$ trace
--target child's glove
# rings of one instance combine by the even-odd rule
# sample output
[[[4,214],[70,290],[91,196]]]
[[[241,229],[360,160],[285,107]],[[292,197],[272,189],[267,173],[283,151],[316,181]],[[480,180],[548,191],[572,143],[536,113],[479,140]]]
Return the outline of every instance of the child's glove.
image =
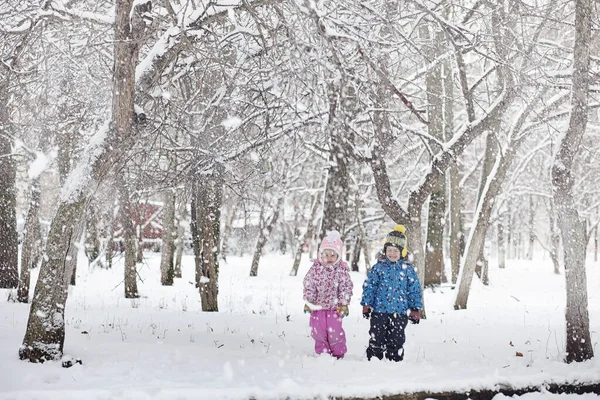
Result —
[[[412,324],[419,324],[421,316],[420,310],[412,309],[408,317]]]
[[[368,320],[370,318],[371,314],[371,309],[368,305],[364,305],[362,311],[363,317]]]
[[[337,313],[341,316],[343,317],[347,317],[349,314],[349,310],[347,305],[339,305],[336,309]]]
[[[304,313],[311,313],[312,311],[310,307],[306,304],[305,303],[304,309]]]

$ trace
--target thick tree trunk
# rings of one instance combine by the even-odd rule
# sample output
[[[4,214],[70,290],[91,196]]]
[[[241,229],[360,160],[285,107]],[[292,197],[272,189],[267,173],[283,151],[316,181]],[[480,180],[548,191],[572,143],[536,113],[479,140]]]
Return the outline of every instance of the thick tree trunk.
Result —
[[[323,218],[320,233],[320,238],[324,237],[327,231],[336,230],[343,234],[345,225],[349,194],[349,190],[347,166],[347,157],[342,146],[337,142],[343,139],[336,134],[332,134],[331,142],[330,161],[324,195]]]
[[[265,206],[261,207],[261,212],[259,224],[259,237],[257,241],[251,265],[250,276],[253,277],[257,276],[260,259],[264,248],[273,229],[278,220],[280,211],[282,209],[284,198],[280,196],[273,211],[273,215],[268,223],[265,223],[263,215]]]
[[[17,292],[17,301],[23,303],[29,303],[30,274],[30,270],[37,265],[38,257],[37,255],[40,251],[41,246],[39,232],[40,234],[39,221],[40,199],[41,198],[40,187],[40,178],[35,178],[32,182],[30,204],[25,225],[24,233],[24,237],[21,250],[21,267]]]
[[[165,192],[163,198],[163,222],[161,255],[161,264],[160,268],[161,272],[161,284],[164,286],[169,286],[173,285],[174,281],[174,238],[176,234],[175,227],[175,195],[171,190]]]
[[[121,172],[116,175],[116,182],[119,200],[119,218],[122,228],[122,238],[125,256],[124,263],[124,292],[125,298],[135,298],[139,297],[137,285],[137,272],[136,268],[137,260],[137,253],[136,243],[137,241],[135,229],[132,219],[133,212],[128,188],[124,173]]]
[[[197,207],[196,211],[198,218],[199,229],[201,233],[201,242],[202,250],[200,259],[202,268],[201,275],[199,279],[199,289],[201,297],[202,310],[208,312],[214,312],[218,311],[218,285],[219,263],[220,223],[220,210],[222,203],[222,196],[223,184],[221,166],[216,166],[213,168],[217,171],[210,175],[202,175],[199,179],[197,198]]]
[[[68,287],[72,272],[69,268],[72,264],[65,262],[65,256],[73,242],[73,237],[76,233],[78,221],[83,213],[86,198],[81,192],[76,201],[61,203],[53,220],[47,242],[45,255],[37,282],[30,310],[29,318],[23,344],[19,350],[19,358],[34,362],[41,362],[60,359],[63,351],[65,333],[64,318],[65,305],[68,292]]]
[[[585,132],[588,118],[588,93],[590,82],[590,54],[591,26],[593,13],[591,0],[575,0],[575,31],[571,102],[572,109],[568,129],[561,142],[552,168],[553,196],[557,210],[558,220],[562,237],[564,252],[564,263],[566,283],[566,362],[581,362],[593,358],[594,352],[590,334],[587,288],[587,280],[585,267],[586,251],[586,240],[585,223],[581,219],[577,211],[573,194],[574,177],[572,171],[574,159],[578,152]]]

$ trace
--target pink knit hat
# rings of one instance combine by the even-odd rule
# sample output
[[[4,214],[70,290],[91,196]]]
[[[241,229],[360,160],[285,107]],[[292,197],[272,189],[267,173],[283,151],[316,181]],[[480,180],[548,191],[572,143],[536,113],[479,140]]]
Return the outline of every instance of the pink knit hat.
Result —
[[[341,236],[339,232],[335,230],[331,231],[327,231],[326,235],[323,239],[320,245],[319,250],[319,258],[321,258],[321,255],[324,250],[331,250],[335,252],[338,257],[338,261],[342,259],[343,247],[343,243],[341,239]]]

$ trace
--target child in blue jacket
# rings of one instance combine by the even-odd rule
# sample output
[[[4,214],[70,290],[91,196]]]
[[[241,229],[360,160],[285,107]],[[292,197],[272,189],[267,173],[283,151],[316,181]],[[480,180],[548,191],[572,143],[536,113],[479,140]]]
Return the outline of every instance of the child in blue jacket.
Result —
[[[422,306],[422,292],[418,277],[412,265],[404,261],[407,253],[405,230],[404,226],[398,225],[387,235],[383,250],[383,255],[370,270],[364,283],[361,304],[363,308],[363,316],[370,320],[370,339],[366,354],[369,361],[374,356],[381,360],[385,356],[389,360],[397,362],[402,360],[404,355],[405,329],[409,319],[414,323],[419,323]]]

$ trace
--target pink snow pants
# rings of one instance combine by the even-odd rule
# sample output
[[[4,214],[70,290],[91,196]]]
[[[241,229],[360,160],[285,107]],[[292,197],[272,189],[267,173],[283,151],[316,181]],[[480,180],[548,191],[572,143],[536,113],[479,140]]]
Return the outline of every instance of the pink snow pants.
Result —
[[[334,310],[318,310],[311,312],[310,321],[311,335],[315,342],[315,351],[317,354],[328,353],[341,359],[347,351],[345,333],[342,327],[342,317]]]

